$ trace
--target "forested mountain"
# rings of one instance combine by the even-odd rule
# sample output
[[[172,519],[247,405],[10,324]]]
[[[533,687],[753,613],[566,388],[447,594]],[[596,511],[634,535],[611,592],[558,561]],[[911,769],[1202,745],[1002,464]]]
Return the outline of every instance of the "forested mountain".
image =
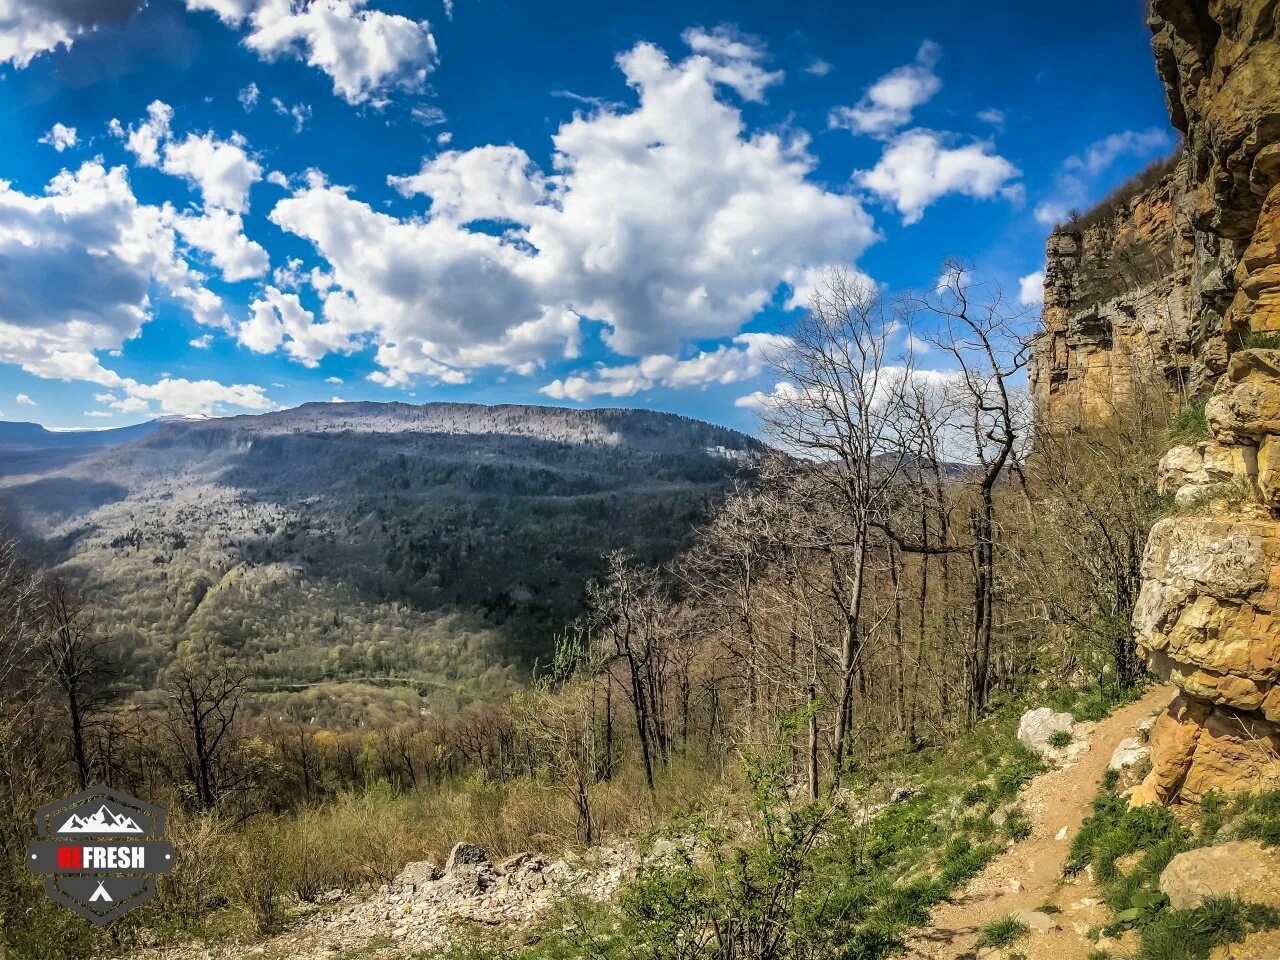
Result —
[[[666,559],[675,553],[757,446],[742,434],[678,416],[639,411],[447,404],[316,403],[267,415],[157,424],[140,439],[45,469],[0,478],[0,504],[5,522],[37,559],[82,577],[128,656],[131,678],[145,688],[173,655],[207,649],[242,658],[265,686],[340,679],[408,680],[448,701],[496,691],[548,649],[554,632],[578,614],[586,582],[600,570],[604,552],[622,547],[646,562]]]

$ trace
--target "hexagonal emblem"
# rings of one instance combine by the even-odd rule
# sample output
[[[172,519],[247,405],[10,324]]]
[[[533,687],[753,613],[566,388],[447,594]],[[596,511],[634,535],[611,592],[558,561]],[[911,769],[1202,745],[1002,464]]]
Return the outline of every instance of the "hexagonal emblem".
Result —
[[[174,849],[164,838],[166,815],[163,809],[107,787],[92,787],[68,798],[43,806],[37,812],[37,830],[40,838],[29,845],[27,863],[31,871],[45,876],[45,890],[51,898],[93,923],[103,926],[150,899],[156,892],[156,875],[168,873],[174,865]]]

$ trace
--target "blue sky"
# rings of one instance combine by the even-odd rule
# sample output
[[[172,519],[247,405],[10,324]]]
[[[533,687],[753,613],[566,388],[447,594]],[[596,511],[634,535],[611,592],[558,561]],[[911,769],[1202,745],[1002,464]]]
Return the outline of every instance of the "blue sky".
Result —
[[[1084,206],[1173,146],[1139,0],[1081,0],[1075,4],[933,3],[708,2],[620,4],[375,0],[8,0],[0,12],[0,308],[0,416],[62,427],[123,425],[166,413],[251,413],[313,400],[460,400],[652,407],[752,429],[754,412],[744,399],[774,386],[763,360],[813,276],[833,264],[858,269],[890,292],[933,285],[945,257],[965,257],[980,276],[1032,301],[1048,226],[1069,207]]]

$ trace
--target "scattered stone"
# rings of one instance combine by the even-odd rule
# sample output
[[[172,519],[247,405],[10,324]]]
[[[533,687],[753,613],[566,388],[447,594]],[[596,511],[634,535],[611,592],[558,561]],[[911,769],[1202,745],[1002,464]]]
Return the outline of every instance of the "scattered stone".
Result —
[[[1173,908],[1184,909],[1195,907],[1207,898],[1232,896],[1273,907],[1280,907],[1280,851],[1265,848],[1253,841],[1233,841],[1216,846],[1191,850],[1175,856],[1160,876],[1159,889],[1167,895]]]
[[[1012,915],[1015,919],[1024,924],[1034,932],[1043,934],[1061,928],[1052,915],[1036,910],[1019,910]]]
[[[901,785],[893,788],[887,801],[891,805],[903,802],[918,794],[918,788],[911,785]]]
[[[1055,836],[1055,841],[1062,841],[1067,839],[1069,831],[1068,826],[1063,826]]]
[[[1017,893],[1022,891],[1023,887],[1022,883],[1017,878],[1012,878],[1007,883],[1006,887],[1009,892]]]

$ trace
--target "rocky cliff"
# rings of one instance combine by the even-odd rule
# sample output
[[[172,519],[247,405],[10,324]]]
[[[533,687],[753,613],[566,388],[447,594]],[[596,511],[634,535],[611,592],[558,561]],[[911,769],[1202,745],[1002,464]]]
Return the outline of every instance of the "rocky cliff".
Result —
[[[1159,357],[1164,369],[1198,366],[1209,397],[1206,410],[1211,439],[1171,451],[1161,464],[1161,485],[1175,496],[1183,512],[1156,525],[1148,542],[1134,624],[1140,647],[1155,673],[1172,681],[1180,693],[1153,729],[1153,771],[1133,794],[1134,803],[1195,800],[1210,790],[1280,789],[1280,353],[1268,335],[1280,331],[1280,0],[1151,0],[1153,46],[1174,124],[1185,136],[1185,151],[1174,172],[1172,188],[1173,258],[1171,299],[1185,306],[1185,336]],[[1085,376],[1076,394],[1083,409],[1099,396]],[[1043,392],[1049,417],[1067,391]],[[1058,336],[1048,320],[1046,338]],[[1050,363],[1048,388],[1057,369]]]

